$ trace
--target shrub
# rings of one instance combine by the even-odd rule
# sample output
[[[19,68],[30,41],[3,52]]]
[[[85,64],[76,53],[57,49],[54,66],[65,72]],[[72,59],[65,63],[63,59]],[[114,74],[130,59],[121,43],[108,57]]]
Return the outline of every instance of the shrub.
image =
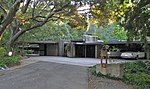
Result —
[[[66,51],[71,51],[71,48],[72,44],[70,43],[68,43],[65,48]]]
[[[16,54],[10,57],[7,56],[2,58],[0,61],[0,67],[8,66],[9,65],[15,63],[19,61],[20,55]]]
[[[150,73],[149,71],[150,61],[144,61],[146,62],[140,61],[136,61],[138,62],[134,62],[126,63],[124,65],[124,82],[134,85],[138,88],[136,89],[149,89],[150,87],[149,83],[150,85]]]
[[[130,63],[125,63],[124,66],[124,72],[133,73],[142,72],[146,72],[147,70],[143,67],[139,65],[135,62],[128,62]]]
[[[4,58],[6,54],[6,50],[2,47],[0,47],[0,67],[5,66],[4,59]]]
[[[33,54],[34,51],[32,50],[25,50],[25,53],[28,54]]]
[[[7,54],[5,49],[2,47],[0,47],[0,60],[2,58]]]

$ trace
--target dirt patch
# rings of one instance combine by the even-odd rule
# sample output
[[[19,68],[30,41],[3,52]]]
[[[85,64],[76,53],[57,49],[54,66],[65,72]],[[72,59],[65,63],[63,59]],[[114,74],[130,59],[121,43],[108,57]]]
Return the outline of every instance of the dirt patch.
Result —
[[[21,64],[18,60],[17,62],[9,64],[8,66],[9,68],[12,67],[21,65]]]

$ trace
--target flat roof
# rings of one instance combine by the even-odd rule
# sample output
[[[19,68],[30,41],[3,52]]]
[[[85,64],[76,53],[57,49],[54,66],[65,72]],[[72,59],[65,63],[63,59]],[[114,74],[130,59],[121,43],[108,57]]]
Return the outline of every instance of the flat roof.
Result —
[[[38,44],[47,44],[52,43],[53,44],[57,44],[59,42],[51,41],[20,41],[17,43],[25,43]]]
[[[130,41],[132,42],[124,41],[118,41],[114,40],[116,41],[109,41],[104,43],[107,44],[125,44],[129,43],[134,44],[132,43],[139,44],[143,44],[145,42],[137,41]],[[150,41],[146,41],[148,42],[149,45],[150,43]]]

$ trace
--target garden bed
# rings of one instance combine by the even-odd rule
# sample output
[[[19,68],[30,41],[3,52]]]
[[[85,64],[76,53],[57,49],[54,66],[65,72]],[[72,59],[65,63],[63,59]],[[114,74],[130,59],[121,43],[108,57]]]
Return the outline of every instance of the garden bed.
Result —
[[[96,66],[94,66],[91,68],[89,68],[90,73],[89,74],[89,84],[91,88],[88,89],[112,89],[110,88],[114,89],[150,89],[150,61],[144,61],[146,62],[138,61],[136,62],[131,62],[125,63],[123,64],[124,68],[124,74],[123,78],[119,79],[121,78],[110,77],[109,75],[104,75],[100,73],[96,73]],[[108,86],[112,87],[111,88],[106,87]]]

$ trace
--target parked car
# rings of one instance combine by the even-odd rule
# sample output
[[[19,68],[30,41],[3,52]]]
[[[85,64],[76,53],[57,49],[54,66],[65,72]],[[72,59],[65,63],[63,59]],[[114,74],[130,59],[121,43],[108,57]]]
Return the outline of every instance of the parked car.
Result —
[[[108,56],[114,58],[120,57],[121,56],[121,52],[119,51],[115,51],[117,52],[110,51],[112,52],[107,52]]]
[[[108,51],[110,52],[107,52],[108,56],[112,58],[120,58],[121,57],[121,53],[120,50],[122,50],[114,46],[110,46],[112,47],[109,47]]]
[[[121,55],[122,58],[134,58],[132,59],[144,58],[145,57],[145,53],[143,52],[123,52]]]

